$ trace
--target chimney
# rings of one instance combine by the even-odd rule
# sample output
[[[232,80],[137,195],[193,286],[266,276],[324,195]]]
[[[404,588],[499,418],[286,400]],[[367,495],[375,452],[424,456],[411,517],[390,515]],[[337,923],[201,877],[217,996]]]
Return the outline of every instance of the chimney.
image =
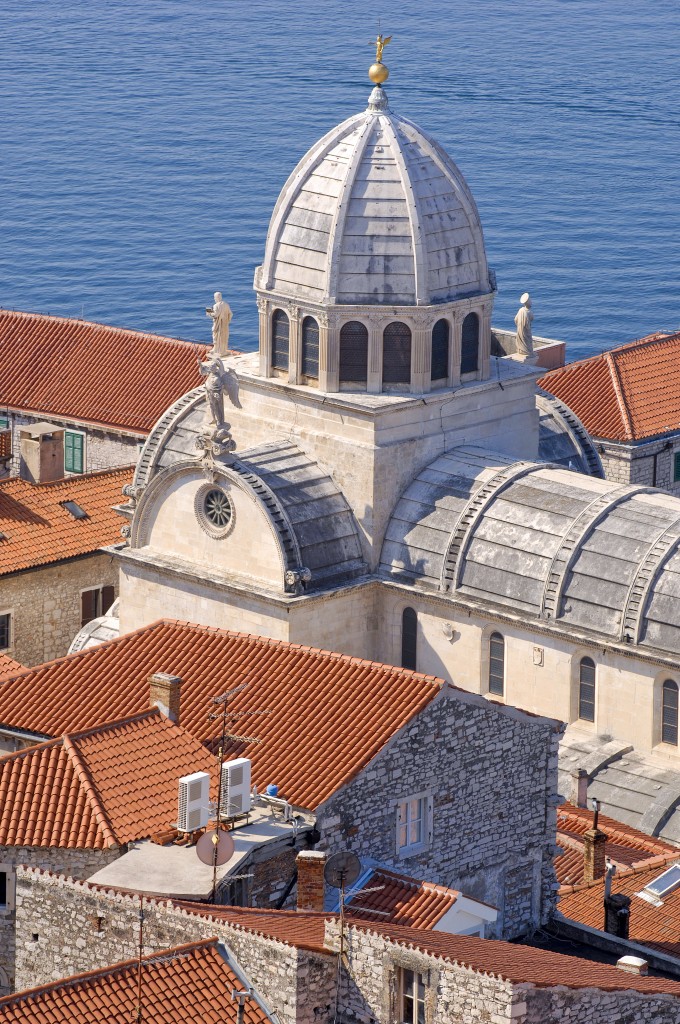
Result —
[[[616,967],[626,972],[640,976],[644,976],[648,974],[648,962],[641,958],[627,955],[620,958],[616,963]]]
[[[588,830],[583,834],[584,846],[584,881],[588,883],[604,877],[606,872],[606,862],[605,847],[608,836],[596,827]]]
[[[604,901],[604,931],[619,938],[628,939],[629,935],[630,897],[623,894],[619,893],[606,897]]]
[[[587,802],[588,772],[583,768],[578,768],[571,771],[572,787],[570,798],[571,803],[580,808],[586,808]]]
[[[64,478],[64,429],[42,421],[20,429],[20,477],[32,483],[48,483]]]
[[[150,706],[159,708],[162,714],[175,724],[180,724],[180,696],[181,678],[167,673],[159,672],[153,674],[149,677],[150,699]]]
[[[305,850],[298,853],[297,860],[297,910],[324,911],[324,869],[328,855],[325,851]]]

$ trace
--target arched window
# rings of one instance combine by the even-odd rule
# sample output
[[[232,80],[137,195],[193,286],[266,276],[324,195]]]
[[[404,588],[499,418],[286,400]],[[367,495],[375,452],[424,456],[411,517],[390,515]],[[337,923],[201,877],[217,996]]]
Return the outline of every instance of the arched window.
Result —
[[[274,311],[272,319],[272,366],[278,369],[287,370],[289,366],[289,318],[283,310],[278,309]]]
[[[589,656],[581,659],[579,667],[579,710],[578,715],[579,719],[590,722],[594,722],[595,718],[595,681],[596,671],[594,662]]]
[[[339,369],[339,377],[340,383],[353,383],[366,385],[368,368],[368,328],[359,321],[350,321],[343,325],[340,332]]]
[[[402,642],[401,663],[404,668],[415,670],[417,663],[417,614],[413,608],[408,607],[404,609],[402,616]]]
[[[431,376],[431,380],[438,380],[449,377],[449,340],[450,332],[448,320],[440,319],[435,324],[432,330]]]
[[[662,741],[677,746],[678,744],[678,702],[679,692],[678,685],[673,679],[666,679],[663,684],[662,717]]]
[[[316,320],[312,316],[308,316],[303,319],[302,328],[302,373],[306,376],[314,378],[318,378],[319,365],[319,326]]]
[[[475,313],[470,313],[463,319],[462,330],[461,355],[461,374],[466,374],[474,372],[479,369],[479,316]]]
[[[411,377],[411,331],[407,324],[400,322],[392,322],[385,327],[383,334],[383,383],[393,384],[402,383],[410,383]]]
[[[488,688],[489,692],[496,695],[503,696],[504,692],[505,656],[505,644],[503,635],[497,632],[493,632],[489,639],[489,665]]]

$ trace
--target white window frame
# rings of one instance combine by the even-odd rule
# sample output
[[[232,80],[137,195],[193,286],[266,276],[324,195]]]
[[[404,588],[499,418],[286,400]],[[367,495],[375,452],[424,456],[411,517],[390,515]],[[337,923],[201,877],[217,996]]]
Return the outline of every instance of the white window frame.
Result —
[[[4,652],[12,649],[14,642],[14,619],[13,610],[7,609],[0,609],[0,617],[9,616],[8,645],[6,646],[0,646],[0,651]]]
[[[423,1012],[423,1019],[427,1020],[427,1006],[428,972],[421,972],[414,967],[398,966],[398,1008],[397,1019],[400,1024],[416,1024],[419,1018],[418,1011],[418,1003],[422,1004]],[[407,971],[413,975],[413,983],[414,987],[413,994],[413,1013],[408,1019],[404,1011],[405,997],[405,975]],[[420,984],[423,990],[422,1000],[418,994]]]
[[[428,792],[421,792],[410,796],[396,803],[396,847],[397,855],[402,858],[408,857],[427,849],[430,845],[432,825],[432,798]],[[419,822],[418,838],[412,842],[411,827],[415,822]],[[406,843],[402,843],[402,838],[406,838]],[[416,809],[419,813],[415,814]],[[417,803],[418,807],[414,808]]]

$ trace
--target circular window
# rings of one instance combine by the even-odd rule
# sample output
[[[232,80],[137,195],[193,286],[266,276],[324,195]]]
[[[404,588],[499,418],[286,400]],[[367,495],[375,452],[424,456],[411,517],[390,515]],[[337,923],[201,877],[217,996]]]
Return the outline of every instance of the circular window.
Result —
[[[221,489],[213,486],[201,489],[196,496],[195,506],[197,517],[203,529],[212,536],[217,537],[227,536],[233,526],[234,510],[229,496]]]

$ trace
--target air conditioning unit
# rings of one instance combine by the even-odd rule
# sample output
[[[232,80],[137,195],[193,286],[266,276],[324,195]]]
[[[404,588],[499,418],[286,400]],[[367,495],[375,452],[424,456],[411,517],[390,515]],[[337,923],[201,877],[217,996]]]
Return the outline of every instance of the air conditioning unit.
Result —
[[[223,763],[221,778],[221,817],[230,818],[251,811],[251,760],[247,758],[239,758]]]
[[[182,832],[193,832],[206,827],[210,818],[209,803],[210,775],[206,772],[196,772],[179,779],[179,793],[177,829]]]

